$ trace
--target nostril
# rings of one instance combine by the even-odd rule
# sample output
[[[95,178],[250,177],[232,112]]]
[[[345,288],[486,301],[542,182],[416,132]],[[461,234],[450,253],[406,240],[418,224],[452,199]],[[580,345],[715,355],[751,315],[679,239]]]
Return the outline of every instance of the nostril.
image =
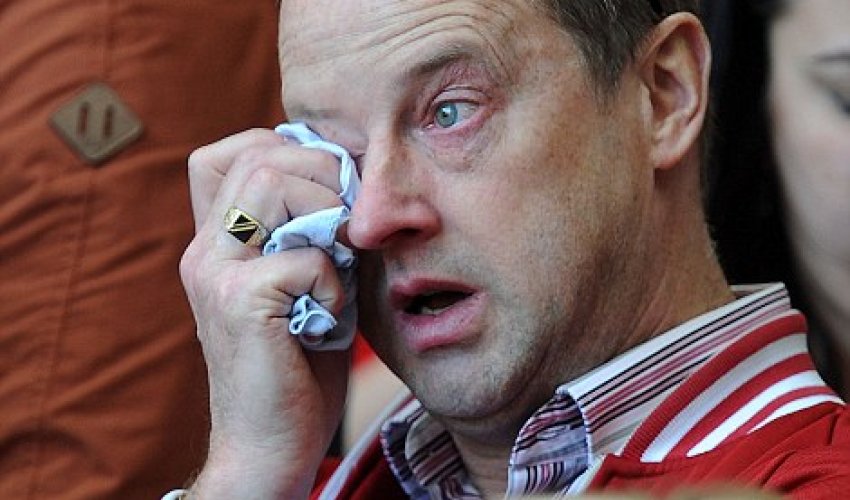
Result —
[[[420,237],[421,230],[399,218],[378,215],[372,217],[364,216],[351,218],[348,222],[344,231],[338,231],[339,241],[344,244],[348,243],[355,248],[366,250],[377,250],[397,242],[414,240]]]
[[[404,228],[396,232],[399,236],[404,238],[411,239],[416,238],[420,232],[420,230],[412,228]]]
[[[419,241],[437,232],[439,225],[439,218],[435,208],[431,205],[427,182],[402,181],[396,177],[390,178],[380,175],[383,171],[374,169],[365,173],[358,196],[351,209],[351,215],[348,225],[348,238],[355,247],[367,250],[377,250],[403,242]]]

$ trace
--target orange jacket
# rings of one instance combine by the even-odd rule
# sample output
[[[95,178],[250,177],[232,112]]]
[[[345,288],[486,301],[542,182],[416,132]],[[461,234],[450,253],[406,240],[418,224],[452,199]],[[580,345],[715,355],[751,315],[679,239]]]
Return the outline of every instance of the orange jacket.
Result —
[[[143,0],[104,1],[4,0],[0,11],[0,335],[0,497],[30,500],[150,499],[187,480],[201,465],[206,452],[206,374],[191,315],[178,277],[178,261],[193,232],[186,175],[186,158],[192,149],[245,128],[272,125],[282,119],[276,51],[277,13],[273,1]],[[144,126],[143,134],[116,155],[95,166],[83,160],[52,128],[51,116],[96,81],[109,85]],[[97,109],[91,108],[87,119],[94,124]],[[84,119],[73,125],[87,129]]]

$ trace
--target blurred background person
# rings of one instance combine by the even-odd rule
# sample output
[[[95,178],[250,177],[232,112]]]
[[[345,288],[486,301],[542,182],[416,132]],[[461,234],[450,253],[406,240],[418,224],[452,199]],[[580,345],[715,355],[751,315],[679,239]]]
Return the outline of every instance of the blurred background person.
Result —
[[[206,373],[191,314],[178,277],[178,261],[192,234],[185,159],[194,148],[248,127],[273,125],[282,120],[275,46],[278,13],[274,1],[130,0],[116,1],[4,0],[0,9],[0,267],[0,497],[27,500],[151,499],[191,476],[206,455],[206,398]]]
[[[810,339],[824,377],[846,398],[850,392],[850,0],[709,0],[705,2],[715,53],[715,107],[718,132],[708,180],[710,188],[709,211],[721,261],[732,283],[782,281],[789,285],[793,303],[807,314],[812,332]]]

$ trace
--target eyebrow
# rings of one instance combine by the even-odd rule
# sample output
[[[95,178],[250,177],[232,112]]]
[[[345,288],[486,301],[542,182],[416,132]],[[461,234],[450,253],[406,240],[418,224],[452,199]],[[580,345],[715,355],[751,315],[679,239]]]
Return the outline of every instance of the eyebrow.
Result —
[[[457,43],[450,43],[441,46],[422,57],[413,61],[411,65],[403,69],[396,80],[396,84],[403,84],[409,81],[425,78],[457,63],[475,61],[480,61],[483,68],[488,75],[492,77],[497,73],[501,75],[505,71],[498,71],[489,57],[484,54],[479,47],[471,47],[467,44]]]
[[[314,121],[331,120],[339,117],[339,113],[335,110],[330,108],[309,108],[299,104],[295,104],[290,107],[290,109],[285,109],[287,115],[287,119],[291,121],[308,122]]]
[[[814,62],[819,63],[846,63],[850,62],[850,49],[842,49],[840,50],[834,51],[818,55],[814,57]]]
[[[468,49],[452,46],[447,49],[437,51],[416,62],[403,70],[399,79],[403,81],[408,80],[413,80],[428,76],[439,71],[444,68],[456,63],[473,58]]]
[[[492,77],[496,73],[504,75],[505,71],[497,71],[487,57],[483,55],[481,50],[462,43],[452,43],[442,45],[423,57],[415,60],[408,66],[403,68],[393,83],[400,88],[412,81],[423,79],[435,74],[446,68],[458,63],[472,61],[481,61],[481,65],[486,73]],[[309,122],[313,121],[332,120],[339,117],[340,113],[332,108],[311,108],[298,103],[291,106],[287,111],[289,119]]]

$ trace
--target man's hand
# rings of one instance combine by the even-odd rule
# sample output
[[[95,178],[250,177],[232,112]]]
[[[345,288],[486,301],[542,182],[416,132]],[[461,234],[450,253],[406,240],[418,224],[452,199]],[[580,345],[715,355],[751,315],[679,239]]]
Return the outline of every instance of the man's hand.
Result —
[[[326,208],[340,205],[338,164],[334,155],[293,145],[269,130],[249,130],[195,151],[189,159],[190,186],[197,233],[182,259],[180,271],[196,320],[209,374],[211,419],[210,449],[207,463],[192,491],[192,498],[299,498],[308,495],[316,470],[342,417],[348,370],[348,353],[305,353],[296,338],[288,333],[290,307],[300,295],[308,293],[332,313],[338,313],[344,302],[343,291],[332,262],[321,250],[309,247],[261,257],[261,248],[244,245],[224,229],[224,216],[230,207],[237,207],[271,230],[292,218]]]

